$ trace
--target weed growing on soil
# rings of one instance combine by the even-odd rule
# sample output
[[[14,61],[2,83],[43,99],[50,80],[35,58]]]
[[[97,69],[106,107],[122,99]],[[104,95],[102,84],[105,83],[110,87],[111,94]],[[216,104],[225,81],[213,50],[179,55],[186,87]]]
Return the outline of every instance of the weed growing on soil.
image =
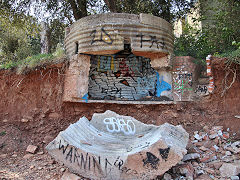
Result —
[[[2,131],[1,133],[0,131],[0,136],[2,136],[6,135],[6,131]]]
[[[9,61],[1,65],[0,64],[0,69],[15,69],[17,72],[17,74],[23,74],[35,69],[38,67],[42,67],[46,65],[54,64],[63,62],[66,58],[65,52],[63,46],[64,45],[59,44],[58,45],[55,52],[52,54],[39,54],[27,57],[28,58],[15,62],[17,61]]]

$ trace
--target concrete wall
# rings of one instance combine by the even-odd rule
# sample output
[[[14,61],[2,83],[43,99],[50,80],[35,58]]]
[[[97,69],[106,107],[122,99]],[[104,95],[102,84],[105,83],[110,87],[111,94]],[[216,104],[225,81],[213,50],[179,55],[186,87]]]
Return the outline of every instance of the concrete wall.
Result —
[[[177,101],[189,101],[196,100],[199,96],[200,95],[204,94],[205,90],[205,86],[203,84],[199,84],[198,80],[199,76],[200,70],[198,65],[194,63],[194,58],[189,56],[177,56],[179,57],[175,57],[173,68],[173,90],[174,100]]]
[[[133,55],[133,54],[125,56],[92,56],[91,61],[91,65],[89,77],[89,96],[95,99],[128,100],[172,100],[171,93],[167,93],[164,91],[171,92],[171,78],[172,77],[168,78],[167,74],[159,74],[156,70],[152,68],[150,63],[150,59]],[[166,82],[166,79],[170,79],[169,83]]]

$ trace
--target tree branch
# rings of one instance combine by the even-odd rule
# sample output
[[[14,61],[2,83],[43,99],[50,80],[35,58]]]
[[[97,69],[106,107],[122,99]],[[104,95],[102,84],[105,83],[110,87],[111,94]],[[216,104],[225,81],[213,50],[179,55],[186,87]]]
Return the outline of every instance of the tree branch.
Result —
[[[118,12],[117,9],[115,0],[104,0],[104,1],[108,7],[110,11],[110,12],[117,13]]]

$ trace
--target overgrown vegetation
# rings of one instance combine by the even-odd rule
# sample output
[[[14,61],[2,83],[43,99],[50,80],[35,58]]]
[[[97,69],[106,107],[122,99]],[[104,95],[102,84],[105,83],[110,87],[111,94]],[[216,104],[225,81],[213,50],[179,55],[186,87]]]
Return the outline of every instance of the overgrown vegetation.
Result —
[[[202,23],[202,29],[195,29],[186,23],[185,27],[183,29],[183,35],[176,39],[175,44],[175,55],[189,55],[201,60],[202,59],[204,60],[207,55],[210,54],[219,56],[224,57],[228,57],[228,63],[235,63],[239,64],[239,59],[240,53],[239,49],[240,35],[240,1],[230,0],[212,0],[214,1],[206,0],[200,0],[200,18],[194,20]]]
[[[25,0],[21,1],[11,0],[1,0],[0,5],[0,69],[18,68],[18,73],[23,72],[26,68],[33,69],[39,65],[52,62],[59,57],[63,55],[63,51],[56,45],[63,43],[64,37],[64,28],[75,21],[85,16],[96,13],[109,12],[144,13],[149,13],[163,18],[171,22],[178,17],[182,17],[192,6],[194,1],[174,0],[138,0],[134,1],[124,0],[104,0],[100,1],[96,0],[93,1],[87,0],[76,1],[72,0],[61,0],[57,1],[51,0],[35,0],[31,1]],[[192,56],[197,59],[196,63],[202,64],[208,54],[212,54],[220,56],[225,56],[229,57],[228,63],[235,63],[239,64],[239,50],[238,50],[240,39],[240,1],[232,0],[199,0],[200,4],[200,17],[194,21],[202,22],[202,28],[199,29],[186,24],[183,29],[183,35],[175,39],[175,49],[174,51],[176,56]],[[48,22],[50,34],[50,54],[40,55],[41,44],[40,41],[40,20],[44,13],[48,13],[50,16],[44,20]],[[35,17],[28,15],[33,8],[36,13]]]
[[[26,58],[22,60],[16,61],[11,61],[11,60],[4,63],[0,66],[0,69],[11,69],[15,68],[18,74],[21,74],[26,73],[37,68],[38,67],[42,67],[42,66],[56,63],[60,63],[64,61],[66,57],[65,56],[63,45],[59,44],[58,44],[54,53],[50,54],[39,54],[31,56],[29,56]]]
[[[39,66],[57,61],[60,57],[64,56],[62,48],[56,44],[63,44],[64,36],[64,29],[75,21],[88,15],[106,12],[118,12],[133,13],[137,14],[142,13],[149,13],[164,18],[169,22],[187,12],[192,5],[192,0],[188,1],[182,0],[137,0],[133,1],[125,0],[124,1],[120,0],[83,0],[79,1],[69,0],[61,0],[57,1],[53,0],[32,0],[34,1],[24,0],[20,1],[14,0],[0,0],[0,69],[17,69],[17,73],[23,73],[27,71],[27,69],[33,69]],[[39,54],[41,50],[40,34],[41,28],[40,24],[43,19],[49,25],[49,31],[47,31],[48,37],[50,37],[50,48],[49,54]],[[34,9],[35,16],[30,15]],[[46,18],[45,14],[50,15]]]

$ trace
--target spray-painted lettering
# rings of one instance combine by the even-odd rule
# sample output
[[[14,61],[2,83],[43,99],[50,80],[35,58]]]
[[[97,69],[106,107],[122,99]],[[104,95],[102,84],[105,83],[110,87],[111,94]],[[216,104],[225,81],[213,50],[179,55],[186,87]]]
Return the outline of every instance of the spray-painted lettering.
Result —
[[[121,118],[109,117],[111,118],[105,118],[103,121],[106,126],[108,132],[114,133],[115,132],[122,132],[126,135],[131,135],[135,134],[135,125],[132,120],[125,120]]]

